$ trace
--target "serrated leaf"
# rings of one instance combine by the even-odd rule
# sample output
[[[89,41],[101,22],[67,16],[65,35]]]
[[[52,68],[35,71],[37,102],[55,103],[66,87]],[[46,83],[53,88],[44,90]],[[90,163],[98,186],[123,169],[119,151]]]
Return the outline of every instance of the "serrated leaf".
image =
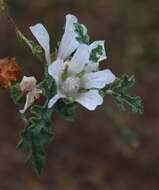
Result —
[[[21,102],[23,98],[23,94],[21,92],[19,84],[18,84],[11,86],[10,90],[11,94],[11,97],[16,105],[19,105]]]
[[[51,98],[56,94],[56,84],[53,78],[49,75],[47,75],[44,81],[40,83],[40,87],[43,91],[43,93],[47,99],[47,101]]]
[[[75,103],[67,103],[62,100],[60,100],[56,105],[55,110],[60,114],[61,118],[67,121],[71,122],[75,119],[74,118],[75,113],[76,105]]]
[[[27,131],[28,130],[24,130],[21,134],[21,138],[19,142],[16,147],[18,151],[19,150],[29,150],[30,144],[29,137]]]
[[[116,92],[114,91],[112,95],[115,97],[116,101],[117,101],[118,107],[121,111],[125,111],[126,109],[124,104],[126,103],[131,107],[132,111],[132,112],[141,114],[143,113],[143,109],[142,102],[141,98],[137,96],[136,97],[130,96],[120,92]]]
[[[48,75],[47,75],[45,79],[39,85],[42,90],[46,100],[44,105],[33,105],[30,110],[32,116],[28,121],[28,125],[26,129],[22,132],[20,141],[17,146],[18,151],[19,150],[25,150],[28,152],[27,163],[33,168],[31,169],[39,175],[44,167],[45,155],[44,149],[46,145],[52,141],[53,135],[52,129],[50,128],[52,113],[53,113],[53,109],[48,109],[48,102],[51,97],[55,94],[56,90],[56,88],[54,80]]]
[[[119,109],[120,111],[124,111],[126,110],[125,105],[126,104],[130,106],[132,110],[132,112],[142,114],[143,112],[143,107],[141,98],[138,96],[131,96],[127,94],[127,90],[133,86],[135,85],[135,77],[133,76],[123,75],[121,79],[117,79],[113,84],[108,86],[106,90],[106,92],[112,92],[108,94],[112,94],[116,101]]]

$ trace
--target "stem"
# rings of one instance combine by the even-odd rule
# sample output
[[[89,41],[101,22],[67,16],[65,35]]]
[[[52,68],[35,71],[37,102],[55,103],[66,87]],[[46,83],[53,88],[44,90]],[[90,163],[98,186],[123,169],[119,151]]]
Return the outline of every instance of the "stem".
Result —
[[[113,93],[113,91],[109,89],[110,90],[106,90],[105,94],[112,95]]]
[[[23,114],[21,114],[21,116],[26,126],[26,128],[29,124],[29,123],[25,115]]]
[[[3,12],[4,12],[10,23],[14,26],[16,32],[18,29],[18,28],[14,20],[10,15],[6,4],[4,1],[5,0],[0,0],[0,6],[2,7],[0,7]]]
[[[2,11],[5,10],[5,4],[4,0],[0,0],[0,8]]]
[[[16,29],[16,33],[18,33],[18,34],[23,41],[27,43],[26,44],[30,47],[31,51],[33,47],[31,43],[21,32],[17,27]]]

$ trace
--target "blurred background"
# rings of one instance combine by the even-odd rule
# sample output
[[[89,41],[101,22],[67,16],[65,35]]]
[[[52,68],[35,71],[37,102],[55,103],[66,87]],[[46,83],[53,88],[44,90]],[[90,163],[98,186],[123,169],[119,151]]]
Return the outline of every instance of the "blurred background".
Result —
[[[75,14],[79,19],[80,22],[86,25],[92,40],[106,39],[108,60],[103,63],[103,66],[111,68],[116,75],[120,76],[125,73],[131,74],[135,74],[137,81],[136,87],[131,90],[131,95],[139,95],[143,98],[144,108],[144,114],[140,116],[132,114],[130,110],[123,113],[118,112],[116,105],[111,97],[106,97],[104,106],[99,107],[95,112],[91,112],[79,107],[74,123],[68,123],[61,120],[57,114],[54,117],[55,137],[53,142],[46,149],[47,157],[46,168],[41,176],[37,177],[24,163],[25,153],[17,152],[15,147],[19,139],[19,133],[25,127],[17,110],[11,99],[8,91],[0,90],[0,190],[111,190],[159,190],[159,114],[159,67],[158,63],[159,55],[159,0],[58,0],[40,0],[36,1],[26,0],[9,0],[8,4],[10,12],[19,28],[28,38],[33,39],[28,27],[39,22],[44,24],[48,30],[51,36],[52,49],[56,46],[63,32],[65,21],[65,14],[70,13]],[[42,76],[42,65],[31,54],[30,49],[21,47],[17,44],[13,27],[6,17],[4,13],[0,13],[0,58],[8,56],[15,56],[23,69],[23,74],[28,75],[34,75],[40,80]]]

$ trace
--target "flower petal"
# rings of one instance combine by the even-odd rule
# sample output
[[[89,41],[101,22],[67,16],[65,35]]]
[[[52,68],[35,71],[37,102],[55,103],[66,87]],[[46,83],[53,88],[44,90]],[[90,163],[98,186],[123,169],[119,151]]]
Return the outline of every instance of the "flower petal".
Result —
[[[24,107],[21,111],[20,109],[20,113],[24,114],[26,111],[34,102],[35,101],[33,92],[29,92],[26,97],[26,102]]]
[[[98,49],[100,46],[101,50],[100,54],[97,53],[96,57],[97,55],[97,61],[95,61],[95,62],[99,62],[105,60],[107,58],[105,48],[105,41],[96,41],[92,43],[89,47],[90,55],[92,52],[92,50]],[[94,61],[90,61],[93,62],[94,63]]]
[[[77,18],[73,15],[68,14],[66,17],[66,22],[65,31],[60,44],[58,53],[58,57],[62,58],[60,59],[65,59],[71,55],[78,47],[79,45],[79,43],[76,38],[77,36],[76,31],[75,33],[75,28],[74,24],[78,22]]]
[[[24,107],[21,111],[20,109],[20,113],[24,114],[29,107],[33,104],[35,100],[39,99],[41,94],[42,94],[42,90],[37,88],[33,88],[35,89],[32,89],[32,91],[28,92],[26,96],[26,102]]]
[[[69,66],[68,70],[73,73],[80,73],[84,68],[84,67],[88,61],[89,57],[89,46],[85,44],[81,44],[78,48],[77,50],[73,56],[73,57],[70,63],[69,62]]]
[[[48,64],[50,64],[51,60],[50,55],[50,40],[49,35],[47,31],[43,25],[41,24],[36,24],[35,26],[31,26],[30,29],[33,34],[37,40],[44,50],[45,52],[45,56]]]
[[[85,72],[88,73],[97,71],[99,67],[99,62],[97,63],[90,63],[86,64],[86,65],[84,69]]]
[[[97,106],[102,104],[103,103],[103,99],[102,96],[100,96],[98,91],[96,90],[91,90],[85,93],[81,93],[79,96],[79,97],[76,98],[76,102],[80,103],[80,104],[86,108],[91,111],[95,110]]]
[[[106,59],[106,55],[104,45],[104,41],[96,41],[89,45],[83,44],[79,45],[79,46],[73,57],[69,66],[70,71],[73,72],[77,73],[82,71],[83,69],[83,67],[86,72],[90,72],[98,70],[99,62],[105,59]],[[98,53],[96,54],[97,58],[97,62],[95,62],[90,59],[91,57],[92,51],[100,47],[101,47],[101,49],[100,56]],[[84,67],[85,65],[85,69]]]
[[[110,70],[106,69],[106,70],[95,72],[85,74],[82,79],[81,83],[81,87],[88,89],[92,88],[96,88],[99,89],[103,88],[108,84],[112,83],[115,79],[116,78],[115,76]]]
[[[22,92],[23,93],[24,93],[32,91],[32,89],[36,87],[37,82],[36,78],[32,76],[28,77],[24,76],[21,82],[20,83],[20,88]]]
[[[58,59],[48,66],[48,72],[55,80],[58,85],[60,77],[60,76],[62,73],[64,69],[64,65],[63,60],[62,60],[58,58]]]
[[[64,97],[61,93],[57,93],[54,97],[49,100],[48,107],[49,109],[52,108],[59,99]]]

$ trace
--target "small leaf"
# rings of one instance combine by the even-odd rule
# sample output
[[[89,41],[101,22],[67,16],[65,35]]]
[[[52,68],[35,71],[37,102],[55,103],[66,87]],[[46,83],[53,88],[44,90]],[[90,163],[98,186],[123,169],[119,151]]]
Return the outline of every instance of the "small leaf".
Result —
[[[29,40],[22,34],[20,30],[18,30],[16,31],[17,41],[22,45],[27,45],[31,50],[33,55],[35,55],[41,62],[42,60],[42,55],[43,51],[41,47],[42,46],[40,46],[36,43],[33,41]]]
[[[43,93],[45,96],[46,97],[49,99],[53,97],[56,93],[56,84],[53,78],[49,75],[47,75],[44,81],[40,83],[40,87],[43,91]]]
[[[42,60],[42,55],[43,51],[40,45],[39,45],[32,41],[29,42],[32,44],[32,48],[31,51],[32,49],[32,54],[36,56],[41,62]]]
[[[11,98],[13,99],[14,103],[18,105],[22,102],[23,96],[21,92],[19,84],[17,84],[15,85],[10,87],[11,93]]]
[[[141,98],[138,96],[131,96],[127,94],[127,90],[133,86],[135,85],[135,77],[133,76],[123,75],[121,79],[117,79],[113,84],[106,87],[106,91],[104,91],[108,94],[112,94],[115,99],[117,104],[120,111],[124,111],[126,110],[125,105],[126,104],[130,106],[132,110],[132,112],[142,114],[143,112],[143,107]]]
[[[71,122],[75,119],[74,118],[75,113],[76,105],[75,103],[67,103],[62,100],[61,100],[57,102],[55,110],[60,114],[61,118],[67,121]]]
[[[16,147],[18,151],[19,150],[29,150],[30,144],[28,134],[26,130],[24,130],[21,134],[21,138],[19,142]]]

